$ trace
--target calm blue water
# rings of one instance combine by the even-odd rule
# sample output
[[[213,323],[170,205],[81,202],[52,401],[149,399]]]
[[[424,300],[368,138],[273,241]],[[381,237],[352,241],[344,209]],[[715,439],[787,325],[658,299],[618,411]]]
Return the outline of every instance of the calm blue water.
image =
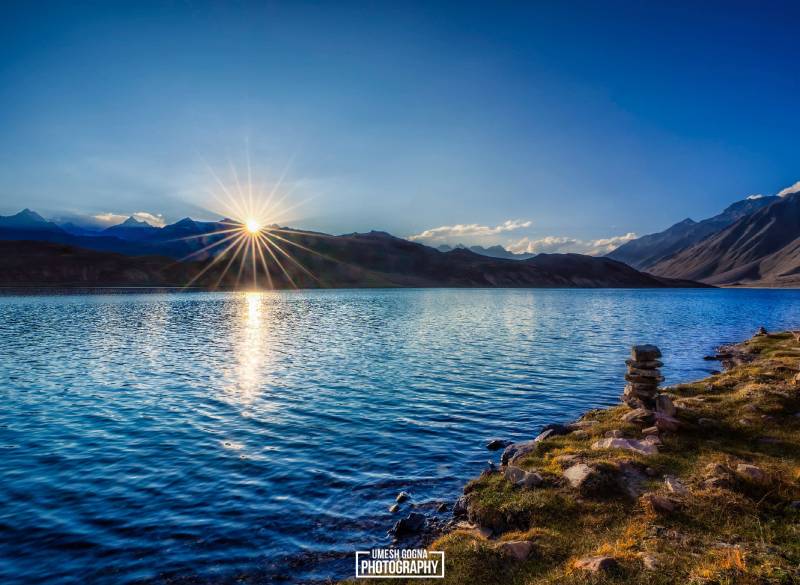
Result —
[[[491,456],[483,446],[488,438],[529,439],[543,423],[570,420],[587,408],[615,403],[622,389],[624,362],[630,344],[655,341],[664,350],[668,383],[701,377],[717,365],[700,359],[721,342],[748,337],[761,323],[773,329],[800,326],[800,292],[759,290],[382,290],[223,294],[0,297],[0,583],[105,583],[230,582],[240,578],[252,583],[350,577],[353,551],[387,543],[386,531],[395,519],[386,511],[399,489],[408,490],[416,503],[455,499],[465,481],[479,472]]]

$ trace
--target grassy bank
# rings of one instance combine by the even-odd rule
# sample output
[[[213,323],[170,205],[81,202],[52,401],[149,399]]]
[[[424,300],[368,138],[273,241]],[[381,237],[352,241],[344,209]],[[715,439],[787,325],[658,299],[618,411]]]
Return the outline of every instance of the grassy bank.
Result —
[[[631,420],[633,412],[627,405],[589,412],[561,435],[543,439],[528,453],[510,462],[512,466],[535,474],[535,488],[510,482],[505,467],[471,481],[465,489],[466,518],[428,548],[446,551],[446,584],[577,584],[592,583],[659,584],[688,583],[800,583],[800,381],[795,379],[800,369],[800,345],[791,333],[757,336],[731,349],[735,363],[724,372],[696,382],[663,389],[678,411],[655,432],[647,414]],[[601,447],[595,443],[609,436],[631,439],[636,446],[644,433],[656,435],[657,453],[643,454],[626,449]]]

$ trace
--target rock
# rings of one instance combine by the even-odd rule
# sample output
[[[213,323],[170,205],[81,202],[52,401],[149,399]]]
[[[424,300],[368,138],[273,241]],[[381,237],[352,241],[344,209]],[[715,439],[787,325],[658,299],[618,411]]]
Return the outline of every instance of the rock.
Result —
[[[654,435],[658,434],[658,427],[656,426],[653,426],[642,429],[642,434],[647,435]]]
[[[486,448],[491,451],[495,451],[507,447],[513,443],[510,441],[499,439],[493,439],[486,444]]]
[[[643,440],[645,442],[656,446],[660,446],[663,444],[658,434],[651,434],[646,436]]]
[[[756,337],[769,335],[767,330],[764,326],[760,326],[756,334],[755,335]]]
[[[422,514],[416,512],[412,512],[408,516],[397,521],[391,531],[396,538],[418,534],[423,531],[426,523],[426,517]]]
[[[659,413],[655,413],[655,425],[660,431],[664,431],[675,432],[679,430],[681,426],[681,422],[677,419],[671,416],[665,414]]]
[[[526,441],[512,444],[506,447],[501,457],[501,464],[505,465],[514,461],[533,451],[537,448],[537,444],[535,440]]]
[[[657,360],[663,355],[657,346],[648,344],[636,345],[632,347],[631,353],[631,357],[634,361],[639,362]]]
[[[647,409],[639,407],[641,408],[636,408],[625,414],[622,418],[623,421],[635,424],[646,424],[653,420],[653,413]]]
[[[677,411],[670,398],[670,397],[664,394],[659,394],[655,400],[655,404],[656,412],[663,414],[670,417],[675,417]]]
[[[707,488],[728,488],[731,484],[732,471],[726,466],[716,463],[712,463],[707,465],[704,471],[705,481],[704,479],[703,486]]]
[[[627,495],[630,499],[634,500],[641,495],[646,478],[637,466],[629,462],[623,462],[617,465],[617,472],[616,481],[620,491]]]
[[[627,359],[625,363],[627,366],[642,369],[657,369],[663,367],[663,362],[658,360],[642,361],[636,361],[632,359]]]
[[[391,513],[395,513],[399,511],[400,509],[400,507],[397,503],[393,504],[389,507],[389,512]]]
[[[581,463],[569,467],[562,474],[571,487],[579,491],[582,496],[590,496],[601,495],[610,492],[617,492],[619,488],[616,478],[608,471]]]
[[[591,573],[608,572],[618,568],[618,563],[614,558],[609,556],[595,556],[579,559],[574,565],[576,569],[583,570]]]
[[[633,439],[611,438],[604,438],[592,444],[591,448],[596,450],[601,449],[621,449],[630,451],[644,455],[650,455],[658,453],[657,447],[651,443]]]
[[[528,472],[518,467],[510,465],[505,468],[504,476],[506,479],[518,487],[530,488],[539,486],[543,483],[543,479],[541,475],[536,472]]]
[[[461,495],[456,501],[453,507],[453,514],[455,518],[462,518],[467,516],[468,512],[468,503],[466,495]]]
[[[552,431],[552,436],[557,436],[566,435],[570,433],[574,430],[571,426],[554,423],[552,423],[544,426],[541,430],[541,432]]]
[[[629,365],[627,369],[628,374],[635,377],[645,378],[644,383],[648,383],[652,380],[654,381],[663,379],[660,373],[659,369],[647,369],[640,367],[636,367],[633,365]]]
[[[484,474],[492,474],[497,472],[498,470],[497,466],[495,465],[493,461],[487,461],[487,466],[483,473]]]
[[[541,442],[545,440],[549,437],[555,434],[554,433],[554,432],[551,428],[540,433],[534,440],[535,443]]]
[[[621,438],[623,433],[619,430],[609,430],[603,435],[607,438]]]
[[[674,476],[669,475],[664,477],[664,481],[666,486],[669,491],[678,495],[686,495],[688,492],[687,488]]]
[[[793,381],[794,385],[800,385],[800,373],[799,373],[794,376]]]
[[[717,425],[716,421],[712,419],[708,418],[700,418],[697,422],[698,425],[704,428],[715,428]]]
[[[448,507],[447,503],[443,502],[437,506],[436,510],[438,513],[442,513],[447,512],[448,508]]]
[[[594,472],[593,468],[583,463],[579,463],[570,467],[564,471],[563,475],[573,488],[580,488],[583,484]]]
[[[401,491],[396,497],[396,501],[397,503],[401,503],[409,499],[409,497],[410,497],[408,493],[404,491]]]
[[[659,564],[657,560],[654,556],[645,554],[641,554],[640,556],[644,569],[650,571],[655,570],[659,568]]]
[[[496,547],[498,551],[518,561],[523,561],[529,558],[534,548],[533,543],[526,541],[509,541],[501,543]]]
[[[587,431],[583,430],[578,430],[573,432],[573,437],[579,440],[583,440],[588,439],[590,435]]]
[[[735,470],[736,475],[741,478],[756,483],[763,483],[766,481],[767,477],[763,470],[755,465],[745,464],[738,464]]]
[[[659,514],[665,515],[673,513],[676,510],[677,506],[676,502],[664,496],[653,494],[646,494],[643,498],[643,503],[651,508],[655,512]]]

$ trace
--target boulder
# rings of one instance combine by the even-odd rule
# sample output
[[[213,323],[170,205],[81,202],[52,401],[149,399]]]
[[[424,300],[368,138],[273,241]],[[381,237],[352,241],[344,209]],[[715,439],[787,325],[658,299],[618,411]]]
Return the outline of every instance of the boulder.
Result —
[[[512,558],[517,561],[523,561],[529,558],[534,548],[533,542],[525,541],[509,541],[498,544],[496,548],[500,553]]]
[[[396,501],[397,503],[401,503],[409,499],[409,497],[410,497],[408,493],[404,491],[401,491],[396,497]]]
[[[604,438],[592,444],[591,448],[596,450],[601,449],[620,449],[630,451],[644,455],[652,455],[658,453],[657,447],[651,443],[633,439],[613,438]]]
[[[395,513],[399,511],[400,509],[400,507],[397,503],[393,504],[389,507],[389,512],[391,513]]]
[[[486,448],[491,451],[495,451],[509,446],[513,442],[509,441],[500,439],[493,439],[486,444]]]
[[[579,440],[583,440],[588,439],[590,435],[587,431],[583,430],[577,430],[572,433],[573,437]]]
[[[756,337],[769,335],[767,330],[764,326],[760,326],[755,335]]]
[[[754,465],[748,464],[738,464],[735,470],[735,473],[738,477],[754,483],[765,483],[767,476],[762,469]]]
[[[642,440],[646,443],[648,443],[657,446],[659,446],[663,444],[658,434],[649,434]]]
[[[658,369],[646,369],[632,366],[628,366],[627,370],[628,374],[635,376],[641,377],[647,379],[661,379],[662,377]]]
[[[437,506],[436,510],[438,513],[442,513],[447,512],[448,508],[448,507],[447,503],[443,502]]]
[[[618,563],[614,558],[609,556],[594,556],[590,557],[587,557],[577,560],[574,565],[576,569],[583,570],[592,573],[608,572],[618,568]]]
[[[564,471],[563,475],[573,488],[580,488],[587,479],[594,473],[594,469],[588,465],[583,463],[579,463],[569,467],[569,468]]]
[[[636,345],[631,348],[631,357],[634,361],[638,362],[658,360],[663,355],[657,346],[648,344]]]
[[[540,433],[534,440],[535,443],[541,442],[545,440],[551,436],[554,436],[554,432],[551,428]]]
[[[505,470],[504,475],[505,479],[509,481],[518,487],[529,488],[537,487],[543,483],[543,478],[538,472],[528,472],[518,467],[512,465],[508,465]]]
[[[426,517],[422,514],[416,512],[412,512],[408,516],[397,521],[391,531],[395,537],[400,538],[406,536],[416,535],[422,532],[426,524]]]
[[[604,436],[607,438],[618,438],[622,437],[622,431],[618,430],[614,429],[616,430],[610,430],[605,432]]]
[[[677,411],[670,397],[664,394],[658,394],[655,399],[655,406],[656,412],[670,417],[675,417]]]
[[[506,447],[501,457],[501,464],[505,465],[511,463],[529,453],[533,452],[537,447],[537,443],[534,439],[529,441],[526,441],[512,444]]]
[[[645,435],[657,435],[658,433],[658,427],[656,426],[650,426],[652,427],[647,427],[643,429],[642,430],[642,434]]]

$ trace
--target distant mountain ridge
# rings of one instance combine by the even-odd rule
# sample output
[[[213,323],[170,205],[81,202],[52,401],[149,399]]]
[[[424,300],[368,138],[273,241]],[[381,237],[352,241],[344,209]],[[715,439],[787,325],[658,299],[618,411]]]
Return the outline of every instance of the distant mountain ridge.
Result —
[[[700,285],[645,274],[615,260],[571,254],[542,254],[523,260],[488,257],[460,248],[446,252],[377,231],[336,236],[287,228],[281,232],[282,246],[295,260],[284,260],[282,269],[274,262],[268,262],[269,280],[274,288],[373,287],[596,287],[657,288]],[[42,223],[11,222],[11,228],[0,227],[0,286],[183,286],[199,275],[195,285],[205,288],[234,288],[251,280],[253,267],[249,264],[226,272],[227,261],[212,263],[216,257],[209,252],[188,256],[225,236],[213,232],[231,225],[214,222],[200,222],[186,218],[160,228],[139,226],[119,227],[126,230],[142,230],[147,236],[141,239],[125,239],[117,235],[75,236],[63,230],[34,229]],[[228,258],[231,252],[220,252],[219,257]],[[261,274],[262,285],[268,274]]]
[[[726,228],[740,219],[781,200],[780,196],[763,196],[765,197],[749,198],[735,202],[718,215],[698,222],[688,218],[671,226],[664,231],[646,235],[626,243],[605,256],[620,261],[640,270],[650,270],[660,262],[681,251]]]
[[[508,259],[523,260],[533,257],[536,254],[520,253],[514,253],[499,245],[484,247],[479,245],[467,246],[463,244],[459,244],[452,246],[445,244],[437,246],[438,251],[447,252],[460,248],[469,250],[477,254],[489,257]]]

